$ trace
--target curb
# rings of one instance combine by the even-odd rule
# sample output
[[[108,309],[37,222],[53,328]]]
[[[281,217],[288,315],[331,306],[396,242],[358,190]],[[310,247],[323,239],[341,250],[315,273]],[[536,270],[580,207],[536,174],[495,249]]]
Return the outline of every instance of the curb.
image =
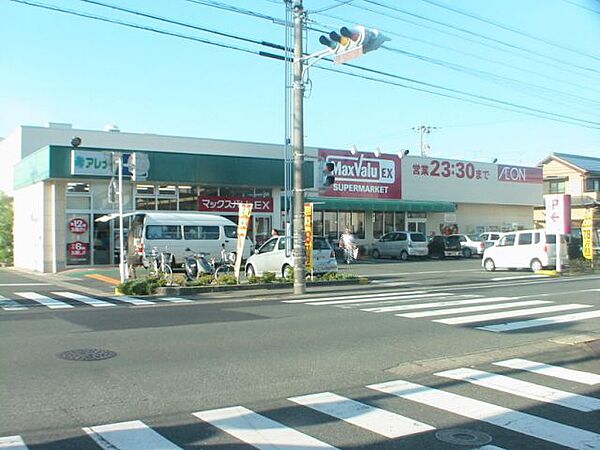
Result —
[[[293,283],[289,283],[281,283],[232,285],[212,286],[198,286],[186,287],[182,286],[162,287],[157,288],[155,295],[184,295],[204,293],[214,293],[232,291],[242,291],[267,290],[276,291],[286,289],[292,289]],[[369,279],[362,277],[357,279],[325,281],[310,281],[306,283],[306,287],[323,287],[367,284]]]

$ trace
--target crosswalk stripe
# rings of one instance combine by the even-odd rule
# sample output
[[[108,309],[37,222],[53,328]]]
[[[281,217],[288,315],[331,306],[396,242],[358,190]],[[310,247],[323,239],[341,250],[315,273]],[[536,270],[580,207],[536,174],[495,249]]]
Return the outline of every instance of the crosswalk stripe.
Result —
[[[130,304],[139,305],[155,305],[156,303],[145,300],[127,296],[116,296],[114,297],[109,297],[112,299],[116,301],[130,303]]]
[[[61,292],[52,292],[52,294],[75,300],[90,305],[94,307],[103,307],[116,306],[115,304],[76,293],[70,292],[65,292],[59,291]]]
[[[21,437],[22,436],[14,435],[16,436],[0,437],[0,449],[5,450],[28,450],[28,448],[25,444]]]
[[[424,432],[436,429],[431,426],[401,415],[390,412],[328,392],[295,397],[287,399],[293,402],[311,408],[328,415],[345,421],[354,425],[389,438],[395,438]]]
[[[1,308],[8,311],[19,310],[24,310],[28,309],[28,308],[20,304],[14,300],[6,298],[7,297],[0,296],[0,308]]]
[[[426,303],[421,304],[401,305],[373,308],[362,309],[362,311],[382,313],[380,312],[390,312],[407,310],[432,308],[470,304],[497,302],[511,299],[511,297],[493,297],[491,298],[483,298],[463,300],[456,300],[436,302]]]
[[[465,313],[490,310],[503,309],[524,306],[530,306],[542,304],[554,303],[550,301],[533,300],[529,301],[524,301],[501,303],[489,305],[445,309],[412,313],[395,314],[396,316],[410,318],[417,318]]]
[[[600,375],[582,371],[555,366],[517,358],[493,363],[495,365],[515,369],[523,370],[565,380],[572,381],[588,385],[600,384]]]
[[[600,310],[591,311],[555,316],[516,322],[515,322],[478,327],[476,328],[487,331],[500,332],[543,326],[554,325],[554,324],[571,322],[585,320],[600,317]]]
[[[314,305],[318,306],[333,305],[344,304],[357,303],[361,303],[384,302],[395,300],[404,301],[402,300],[417,299],[426,298],[443,297],[454,296],[450,293],[431,293],[429,294],[421,294],[397,296],[393,297],[388,297],[384,299],[378,298],[379,299],[367,298],[361,299],[341,300],[321,302],[307,303],[305,304],[310,305]]]
[[[506,449],[493,445],[484,445],[486,446],[479,447],[473,450],[504,450]]]
[[[516,280],[523,279],[544,278],[548,278],[548,275],[544,275],[538,274],[540,275],[534,275],[514,276],[507,276],[503,277],[491,278],[490,281],[501,281]]]
[[[310,449],[336,449],[321,441],[259,414],[241,406],[192,413],[196,417],[257,448],[266,450],[303,448]]]
[[[406,295],[419,294],[426,293],[426,291],[420,290],[413,291],[406,291],[386,292],[382,293],[380,292],[365,294],[345,295],[341,296],[327,297],[315,297],[292,300],[286,300],[282,303],[304,303],[311,302],[326,301],[348,299],[374,298],[385,297],[389,297]]]
[[[161,301],[162,300],[174,303],[185,303],[194,302],[191,300],[178,297],[161,297]]]
[[[150,449],[171,450],[182,450],[181,448],[166,439],[141,421],[140,420],[83,428],[83,431],[87,433],[103,450],[146,450]]]
[[[512,311],[476,315],[445,319],[437,319],[433,321],[435,322],[447,324],[461,324],[479,322],[512,317],[525,316],[535,314],[554,312],[575,309],[588,308],[593,307],[592,305],[578,304],[567,304],[565,305],[557,305],[545,307],[534,308]]]
[[[600,434],[585,430],[493,404],[417,384],[402,380],[396,380],[384,383],[369,385],[368,388],[381,392],[393,395],[436,408],[474,420],[480,420],[490,424],[574,449],[581,450],[589,450],[595,448],[600,448]]]
[[[47,307],[52,309],[56,309],[73,308],[73,305],[68,304],[58,300],[33,292],[17,292],[16,295],[35,301]]]
[[[436,376],[457,380],[464,381],[477,385],[526,398],[542,402],[550,403],[584,412],[590,412],[600,409],[600,399],[579,395],[556,389],[505,376],[477,370],[465,368],[461,368],[442,372],[435,373]]]

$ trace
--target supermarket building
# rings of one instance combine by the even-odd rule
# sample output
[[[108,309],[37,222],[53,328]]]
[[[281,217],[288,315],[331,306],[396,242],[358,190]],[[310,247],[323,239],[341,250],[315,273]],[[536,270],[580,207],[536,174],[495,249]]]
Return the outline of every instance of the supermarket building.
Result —
[[[284,150],[282,145],[122,132],[115,128],[105,131],[73,129],[70,124],[50,123],[47,127],[21,126],[0,142],[0,153],[5,161],[14,161],[14,262],[16,267],[45,272],[56,272],[74,267],[117,264],[119,221],[97,222],[98,217],[117,212],[117,206],[109,200],[112,153],[122,154],[125,167],[124,212],[153,210],[176,211],[198,211],[226,216],[236,221],[236,205],[240,200],[253,202],[254,210],[249,234],[258,244],[269,237],[272,228],[284,228],[282,209],[284,190]],[[366,250],[385,233],[397,230],[419,231],[425,233],[474,233],[533,227],[533,208],[542,204],[543,181],[541,168],[405,155],[385,154],[307,147],[305,171],[306,200],[315,203],[314,234],[336,240],[346,227],[350,227]],[[150,164],[146,180],[133,182],[127,168],[128,159],[133,152],[145,154]],[[333,162],[336,181],[332,187],[321,188],[323,161]],[[71,145],[73,135],[82,139],[77,149]]]

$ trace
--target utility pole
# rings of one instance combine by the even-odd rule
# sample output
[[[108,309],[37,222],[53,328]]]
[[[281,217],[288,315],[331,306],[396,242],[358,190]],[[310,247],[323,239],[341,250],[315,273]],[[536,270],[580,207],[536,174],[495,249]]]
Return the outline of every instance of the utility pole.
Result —
[[[306,290],[305,273],[305,261],[306,257],[305,245],[304,210],[304,141],[303,108],[304,89],[303,80],[303,22],[305,13],[302,4],[302,0],[295,0],[293,9],[294,15],[294,111],[293,138],[294,162],[294,217],[293,222],[294,234],[293,238],[294,242],[293,250],[294,260],[294,277],[293,292],[297,295],[304,294]]]
[[[420,136],[420,146],[421,156],[428,156],[428,147],[425,141],[425,135],[430,133],[434,130],[438,130],[438,127],[434,127],[430,126],[420,125],[421,126],[411,128],[415,131],[419,132]]]

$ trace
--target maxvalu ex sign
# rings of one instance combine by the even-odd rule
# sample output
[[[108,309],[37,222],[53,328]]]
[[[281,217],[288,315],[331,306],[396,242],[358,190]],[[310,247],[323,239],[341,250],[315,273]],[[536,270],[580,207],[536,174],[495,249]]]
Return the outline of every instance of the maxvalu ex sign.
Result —
[[[331,186],[320,190],[320,196],[339,197],[401,199],[400,161],[398,157],[393,155],[383,155],[376,157],[370,153],[361,153],[354,155],[348,151],[319,149],[319,160],[326,162],[330,162],[334,164],[335,183]]]

